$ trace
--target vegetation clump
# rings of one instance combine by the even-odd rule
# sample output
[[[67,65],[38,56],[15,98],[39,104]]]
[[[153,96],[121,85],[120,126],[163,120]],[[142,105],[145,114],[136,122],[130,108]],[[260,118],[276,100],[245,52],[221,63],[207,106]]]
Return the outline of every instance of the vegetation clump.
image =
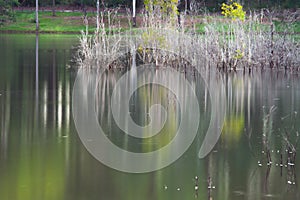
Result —
[[[278,33],[272,19],[275,17],[269,12],[261,12],[259,13],[251,12],[246,16],[242,6],[238,3],[232,2],[228,5],[224,3],[221,8],[225,17],[223,18],[207,15],[203,18],[204,34],[197,34],[196,28],[186,27],[186,16],[171,9],[174,4],[173,0],[168,2],[171,7],[165,6],[169,9],[164,9],[156,1],[146,0],[144,13],[140,28],[136,29],[130,28],[128,32],[122,33],[115,28],[118,24],[117,20],[111,19],[104,23],[104,20],[100,18],[100,29],[91,37],[84,33],[81,42],[81,55],[83,55],[80,60],[83,66],[94,66],[89,64],[83,64],[97,60],[96,66],[115,68],[110,63],[115,59],[120,58],[122,54],[130,52],[132,57],[137,53],[149,56],[148,49],[162,49],[163,51],[149,51],[154,53],[167,51],[175,53],[178,57],[187,59],[193,66],[202,67],[214,68],[226,70],[250,70],[254,68],[272,68],[290,70],[299,70],[300,62],[300,47],[296,37],[290,32]],[[165,64],[169,58],[168,56],[152,56],[152,61],[157,65]],[[181,22],[175,21],[171,18],[176,14],[181,14]],[[106,31],[113,27],[118,31]],[[130,23],[131,18],[128,14],[128,20]],[[100,16],[110,16],[105,13]],[[170,63],[174,62],[174,59],[170,59]],[[116,24],[109,24],[112,22]],[[119,30],[121,30],[120,23]]]

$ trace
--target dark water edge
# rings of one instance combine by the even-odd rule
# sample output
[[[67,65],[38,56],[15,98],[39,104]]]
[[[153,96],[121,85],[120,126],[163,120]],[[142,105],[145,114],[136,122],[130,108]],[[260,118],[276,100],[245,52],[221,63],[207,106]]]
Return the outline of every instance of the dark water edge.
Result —
[[[37,52],[36,47],[36,36],[23,34],[25,35],[0,35],[0,131],[0,199],[116,199],[259,199],[300,199],[299,186],[299,152],[294,166],[285,167],[287,156],[283,134],[290,134],[289,141],[294,144],[300,131],[300,79],[298,74],[270,71],[252,71],[250,75],[242,72],[221,74],[226,92],[226,98],[218,101],[226,101],[227,111],[222,135],[212,152],[204,159],[198,159],[197,154],[209,121],[211,106],[209,99],[209,91],[206,92],[197,76],[188,77],[189,81],[203,89],[199,93],[200,110],[204,117],[196,140],[183,156],[170,166],[154,172],[142,174],[134,174],[119,172],[100,163],[83,146],[77,134],[72,115],[72,91],[77,72],[69,69],[74,47],[78,44],[78,38],[71,36],[39,35]],[[99,83],[99,92],[108,87],[112,88],[122,72],[106,72]],[[273,164],[268,168],[264,142],[264,134],[268,136],[269,148]],[[272,106],[276,106],[271,122],[264,126],[264,121]],[[121,145],[124,138],[118,138],[117,131],[112,133],[111,138]],[[109,111],[105,111],[103,117],[98,119],[109,125]],[[217,88],[220,83],[214,75],[209,82]],[[142,110],[136,110],[135,116],[139,119],[144,115]],[[280,154],[283,154],[284,166],[280,167]],[[144,88],[143,92],[152,94],[153,90]],[[103,94],[106,99],[109,92]],[[36,58],[38,52],[38,66]],[[118,130],[114,125],[113,130]]]

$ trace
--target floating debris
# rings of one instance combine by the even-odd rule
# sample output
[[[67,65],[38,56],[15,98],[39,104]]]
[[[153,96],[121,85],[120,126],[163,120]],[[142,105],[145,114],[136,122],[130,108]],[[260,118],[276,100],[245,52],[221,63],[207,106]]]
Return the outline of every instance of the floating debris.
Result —
[[[295,185],[295,182],[289,181],[286,182],[291,185]]]
[[[275,197],[275,195],[271,194],[266,194],[263,196],[268,197]]]

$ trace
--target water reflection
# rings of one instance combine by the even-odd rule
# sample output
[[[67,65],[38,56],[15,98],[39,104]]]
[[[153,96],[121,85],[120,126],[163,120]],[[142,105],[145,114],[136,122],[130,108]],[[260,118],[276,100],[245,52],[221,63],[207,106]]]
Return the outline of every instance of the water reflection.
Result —
[[[127,172],[139,173],[153,171],[166,166],[173,162],[183,154],[193,141],[198,129],[199,111],[198,101],[193,90],[182,74],[177,72],[173,69],[167,68],[163,70],[157,70],[152,66],[145,66],[137,68],[137,88],[131,88],[133,79],[131,71],[124,74],[117,84],[109,87],[114,89],[106,94],[102,93],[102,88],[107,88],[107,83],[101,81],[102,79],[102,74],[96,74],[87,70],[80,70],[74,86],[73,101],[73,115],[80,139],[94,157],[110,167]],[[99,108],[102,102],[94,102],[94,98],[95,88],[97,91],[97,99],[111,98],[111,102],[105,100],[107,104],[102,107],[98,110],[98,114],[104,116],[99,127],[94,109],[94,103]],[[97,77],[100,77],[101,87],[95,86]],[[109,103],[112,110],[106,110]],[[135,90],[139,90],[135,96],[134,94]],[[123,149],[125,145],[130,149]],[[103,79],[104,80],[112,79],[109,77]],[[106,127],[111,127],[111,131]],[[112,116],[108,118],[105,116]]]
[[[210,91],[206,88],[200,87],[203,83],[197,76],[185,75],[196,90],[199,98],[200,110],[204,117],[200,121],[199,134],[193,144],[183,156],[170,166],[155,172],[138,175],[118,172],[101,164],[88,153],[78,138],[71,115],[71,93],[76,73],[65,68],[71,57],[71,48],[76,42],[76,38],[39,35],[38,39],[35,35],[0,35],[0,58],[1,62],[0,75],[0,200],[21,199],[154,199],[246,199],[250,200],[265,199],[299,199],[299,152],[296,156],[294,165],[288,165],[292,160],[289,152],[296,143],[300,129],[300,80],[299,75],[286,72],[255,71],[250,74],[236,73],[223,74],[221,78],[226,82],[226,96],[217,100],[227,102],[227,110],[225,122],[221,137],[213,151],[204,159],[198,159],[197,155],[203,140],[203,133],[207,128],[211,113]],[[110,94],[123,71],[109,71],[99,78],[95,107],[98,111],[98,118],[107,131],[107,136],[118,145],[126,149],[140,151],[151,151],[164,145],[174,136],[172,130],[178,128],[180,110],[172,93],[161,87],[147,85],[139,89],[132,97],[129,108],[133,119],[140,125],[149,123],[148,107],[158,101],[167,108],[167,121],[159,137],[148,140],[135,140],[126,136],[116,137],[120,131],[114,124],[110,106]],[[207,73],[208,83],[218,90],[220,77]],[[157,76],[167,76],[163,70],[157,69],[141,78],[147,79]],[[268,149],[273,164],[267,165],[268,161],[267,151]],[[156,119],[158,124],[163,121],[163,112]],[[271,106],[277,107],[270,115]],[[182,94],[188,96],[184,88]]]
[[[35,78],[35,100],[36,110],[35,108],[36,112],[35,115],[36,117],[38,112],[39,96],[39,52],[38,54],[39,50],[39,36],[37,32],[36,35],[36,40],[35,55],[36,59],[35,60],[35,75],[36,73]]]
[[[1,58],[3,65],[0,70],[1,77],[0,82],[0,125],[1,129],[0,168],[0,199],[64,199],[66,180],[65,161],[67,153],[66,149],[67,141],[60,137],[58,133],[58,125],[56,125],[56,118],[70,119],[70,90],[64,88],[69,88],[71,77],[63,67],[67,64],[68,60],[61,55],[58,61],[52,60],[50,54],[57,54],[53,49],[60,51],[60,53],[67,51],[70,58],[70,50],[59,47],[59,41],[51,39],[53,43],[47,45],[47,36],[30,35],[24,36],[16,35],[14,36],[1,36]],[[58,94],[59,88],[56,87],[56,80],[51,78],[55,75],[49,66],[54,65],[57,61],[61,67],[55,70],[60,79],[61,94]],[[61,116],[50,115],[57,112],[59,106],[52,101],[63,95],[60,104],[65,106],[60,113]],[[65,135],[69,135],[69,123],[66,119],[66,123],[61,123],[60,127]],[[69,44],[69,49],[74,40],[72,39]]]
[[[249,199],[259,199],[264,197],[275,198],[281,197],[282,193],[292,198],[299,198],[299,194],[297,191],[297,180],[293,163],[293,167],[287,165],[290,156],[287,152],[290,145],[295,145],[295,141],[299,139],[298,135],[299,129],[299,116],[297,115],[299,108],[299,103],[295,101],[299,96],[299,79],[297,74],[293,74],[282,72],[271,72],[259,71],[249,75],[237,74],[228,74],[227,81],[228,97],[228,115],[223,130],[222,139],[219,145],[224,145],[224,148],[228,148],[231,155],[235,155],[238,160],[244,160],[244,165],[238,162],[230,169],[240,171],[241,168],[248,173],[247,189],[245,193],[241,188],[236,191],[237,195],[245,196]],[[244,152],[240,145],[245,145],[248,152]],[[248,157],[251,159],[242,159],[242,157]],[[289,136],[284,136],[286,131]],[[248,160],[254,160],[249,163]],[[284,188],[293,188],[287,190]],[[240,149],[243,153],[239,153]],[[297,158],[294,158],[295,163]]]
[[[103,73],[99,80],[99,86],[97,92],[97,96],[96,105],[100,122],[104,127],[104,132],[107,133],[112,140],[117,140],[114,142],[123,148],[135,151],[149,152],[167,145],[170,141],[174,137],[179,126],[181,113],[186,109],[185,107],[192,104],[186,99],[183,105],[179,105],[178,100],[174,93],[169,89],[157,84],[146,84],[135,91],[131,97],[128,105],[130,116],[136,125],[144,127],[142,131],[141,139],[133,138],[128,134],[123,135],[122,131],[115,121],[116,120],[125,120],[121,122],[128,127],[128,118],[122,117],[119,119],[115,119],[111,111],[111,96],[116,86],[117,82],[124,73],[123,71],[115,72],[113,73],[109,72]],[[134,70],[134,72],[130,71],[126,86],[117,91],[114,91],[124,101],[125,97],[122,93],[130,93],[130,88],[134,88],[137,86],[133,86],[134,82],[152,82],[156,79],[162,80],[163,78],[166,82],[175,83],[178,93],[177,95],[190,96],[194,94],[189,89],[180,84],[177,76],[171,76],[172,72],[167,69],[163,70],[157,70],[149,65],[148,69],[139,68]],[[120,112],[126,104],[115,108]],[[160,105],[163,107],[151,107],[154,105]],[[138,73],[138,79],[136,78]]]

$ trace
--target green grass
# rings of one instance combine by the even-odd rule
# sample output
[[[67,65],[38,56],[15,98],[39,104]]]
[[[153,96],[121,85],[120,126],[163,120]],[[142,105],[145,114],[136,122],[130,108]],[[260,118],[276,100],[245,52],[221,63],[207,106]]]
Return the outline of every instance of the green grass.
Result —
[[[39,14],[39,27],[40,32],[47,32],[52,33],[50,32],[61,33],[74,33],[82,31],[80,30],[85,30],[85,26],[83,22],[83,14],[80,12],[56,12],[56,16],[52,17],[52,12],[42,11]],[[35,20],[35,12],[31,11],[16,11],[16,22],[13,22],[0,27],[0,31],[23,32],[34,32],[36,27]],[[94,25],[89,28],[89,31],[94,31],[95,29]],[[88,19],[95,16],[89,12]]]
[[[81,30],[86,30],[85,26],[83,22],[83,12],[63,12],[57,11],[54,18],[51,11],[39,11],[39,20],[40,32],[49,33],[80,33]],[[0,31],[15,32],[35,32],[35,11],[16,11],[16,22],[11,22],[11,23],[0,26]],[[291,24],[283,22],[274,21],[276,32],[282,32],[287,31],[291,33],[300,33],[300,22],[295,22]],[[224,17],[218,16],[205,16],[207,23],[215,23],[216,28],[220,31],[224,30],[227,31],[228,29],[228,24],[224,22]],[[95,13],[87,13],[89,21],[89,32],[91,33],[95,31]],[[262,24],[255,24],[254,30],[268,30],[270,27],[270,25]],[[196,24],[196,33],[204,33],[205,29],[204,30],[205,24],[200,22]],[[122,29],[123,31],[128,29],[128,24],[127,19],[122,19],[121,22]],[[200,21],[204,16],[197,16]]]
[[[281,32],[285,32],[285,31],[298,33],[299,35],[300,31],[300,21],[293,22],[291,23],[284,22],[274,21],[275,27],[276,27],[276,31]]]
[[[298,21],[291,23],[275,21],[273,21],[273,22],[275,26],[275,31],[281,33],[286,32],[292,34],[297,33],[295,34],[299,34],[300,32],[300,22]],[[217,17],[213,19],[213,18],[209,16],[209,18],[206,17],[208,22],[207,23],[208,25],[213,24],[215,28],[219,31],[223,31],[227,32],[229,28],[228,21],[226,24],[223,20],[226,18],[221,17]],[[272,29],[271,28],[270,24],[252,23],[251,28],[252,31],[269,31]],[[201,34],[205,33],[205,28],[206,24],[204,23],[197,23],[196,26],[196,32]],[[246,23],[246,28],[249,27]]]

